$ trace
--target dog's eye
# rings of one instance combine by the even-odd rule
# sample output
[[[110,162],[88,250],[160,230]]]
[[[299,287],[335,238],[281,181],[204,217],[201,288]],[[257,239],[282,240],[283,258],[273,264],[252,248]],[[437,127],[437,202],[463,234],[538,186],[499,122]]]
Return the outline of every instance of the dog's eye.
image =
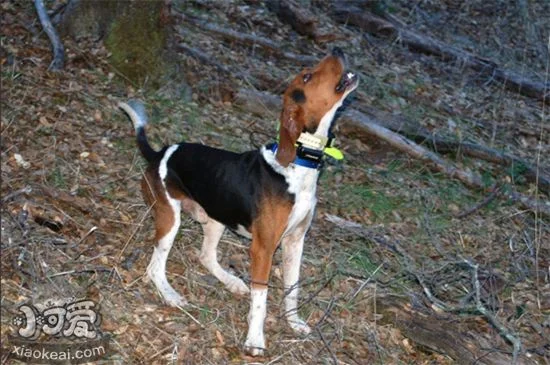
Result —
[[[305,74],[304,74],[303,78],[303,82],[305,83],[309,82],[312,77],[312,74],[311,73],[307,73]]]

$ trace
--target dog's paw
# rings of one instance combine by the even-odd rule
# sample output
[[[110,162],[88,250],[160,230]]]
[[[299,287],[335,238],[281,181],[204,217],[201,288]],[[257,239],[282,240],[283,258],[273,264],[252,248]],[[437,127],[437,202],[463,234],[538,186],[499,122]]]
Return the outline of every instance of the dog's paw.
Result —
[[[174,290],[175,289],[169,288],[172,290],[165,290],[164,292],[160,292],[164,300],[169,306],[176,307],[182,307],[187,305],[188,303],[186,299],[181,295]]]
[[[188,302],[184,297],[180,296],[172,298],[173,297],[167,298],[165,298],[166,303],[169,305],[173,307],[183,307],[187,305],[189,303]]]
[[[293,330],[296,333],[302,335],[307,335],[311,333],[311,329],[304,320],[301,319],[297,317],[294,318],[290,319],[289,318],[288,322],[290,326]]]
[[[264,355],[265,347],[264,339],[262,338],[247,338],[247,339],[244,345],[244,352],[252,356],[262,356]]]
[[[240,279],[236,277],[233,277],[232,279],[227,282],[226,287],[228,290],[234,294],[239,295],[244,295],[249,293],[250,291],[249,287]]]

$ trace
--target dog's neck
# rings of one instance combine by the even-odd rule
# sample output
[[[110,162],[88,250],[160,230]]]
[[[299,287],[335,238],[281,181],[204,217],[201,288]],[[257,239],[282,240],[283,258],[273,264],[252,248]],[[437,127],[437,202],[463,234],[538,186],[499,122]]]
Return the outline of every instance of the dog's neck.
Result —
[[[328,138],[328,136],[332,122],[337,111],[340,106],[342,105],[344,98],[343,98],[335,104],[322,118],[314,134],[319,137]]]

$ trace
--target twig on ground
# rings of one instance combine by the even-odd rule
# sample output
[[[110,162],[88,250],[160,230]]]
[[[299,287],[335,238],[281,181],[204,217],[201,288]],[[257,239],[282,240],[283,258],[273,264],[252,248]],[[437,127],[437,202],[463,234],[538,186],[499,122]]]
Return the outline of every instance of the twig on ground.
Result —
[[[464,218],[470,215],[483,208],[492,202],[498,195],[501,189],[501,186],[496,186],[496,185],[491,189],[491,193],[487,196],[480,202],[469,208],[459,213],[454,217],[458,218]]]
[[[112,269],[107,267],[99,266],[94,267],[81,269],[67,270],[69,271],[60,272],[53,274],[48,275],[47,278],[51,278],[61,276],[77,274],[91,272],[111,272]]]
[[[122,256],[122,255],[138,230],[141,229],[143,222],[148,215],[151,210],[156,202],[152,202],[154,203],[150,206],[149,206],[147,210],[143,215],[140,220],[137,226],[132,233],[128,239],[119,253],[117,259],[119,262]]]
[[[377,273],[383,265],[383,263],[377,267],[367,279],[363,281],[359,287],[355,292],[352,297],[348,300],[348,304],[352,302],[356,297],[364,288]]]
[[[147,357],[147,361],[151,361],[163,353],[170,349],[173,349],[176,345],[172,343],[172,344],[169,345],[159,350],[152,355],[148,358]]]
[[[333,296],[329,302],[326,309],[325,309],[323,314],[322,316],[317,322],[315,326],[317,328],[319,328],[321,324],[323,324],[325,321],[330,315],[334,307],[335,302],[336,300],[334,296]]]
[[[323,343],[324,347],[329,353],[333,362],[334,365],[338,364],[338,361],[335,355],[330,346],[333,340],[334,340],[334,336],[328,343],[326,340],[321,330],[318,327],[316,328],[320,338]]]
[[[35,0],[34,4],[40,20],[42,26],[44,30],[48,36],[52,45],[53,51],[53,59],[49,67],[50,70],[54,71],[58,71],[63,69],[64,65],[64,48],[62,43],[57,33],[52,24],[49,16],[45,8],[43,0]]]
[[[94,226],[79,240],[80,241],[76,244],[79,245],[87,238],[99,228],[95,226]]]
[[[308,298],[303,301],[297,306],[296,311],[297,311],[305,305],[311,302],[314,298],[318,296],[319,293],[329,285],[337,274],[338,273],[332,273],[330,277],[326,280],[324,284],[320,286],[317,290],[308,296]]]
[[[507,341],[513,345],[513,358],[512,363],[517,364],[519,354],[521,350],[521,340],[503,325],[498,320],[481,302],[481,285],[479,281],[478,274],[479,264],[474,264],[469,260],[464,260],[473,271],[472,280],[473,285],[475,290],[475,303],[477,311],[482,315],[499,331],[500,335],[504,337]]]
[[[22,194],[28,194],[32,192],[32,188],[30,186],[26,186],[26,187],[17,190],[8,194],[2,198],[1,202],[3,203],[7,202],[16,197]]]

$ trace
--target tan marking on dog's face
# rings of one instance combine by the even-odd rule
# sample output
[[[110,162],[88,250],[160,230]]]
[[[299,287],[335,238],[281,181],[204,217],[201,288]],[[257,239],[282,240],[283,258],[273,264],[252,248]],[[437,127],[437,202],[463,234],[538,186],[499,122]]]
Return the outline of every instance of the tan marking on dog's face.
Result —
[[[338,56],[328,55],[319,64],[312,69],[305,69],[293,79],[283,96],[283,109],[281,113],[281,122],[279,144],[277,159],[281,165],[286,166],[295,159],[295,142],[304,129],[311,133],[315,132],[323,116],[344,96],[344,92],[337,92],[336,88],[342,77],[344,69],[343,61]]]
[[[343,97],[343,93],[336,92],[336,88],[341,79],[344,69],[344,65],[340,58],[333,56],[327,56],[314,68],[310,70],[306,69],[295,77],[285,92],[284,97],[284,109],[296,107],[302,111],[302,116],[305,129],[311,132],[315,131],[320,122],[322,117]],[[297,92],[294,90],[302,90],[305,97],[304,103],[298,103],[292,98],[292,94]],[[306,75],[308,75],[307,83],[305,80]]]

